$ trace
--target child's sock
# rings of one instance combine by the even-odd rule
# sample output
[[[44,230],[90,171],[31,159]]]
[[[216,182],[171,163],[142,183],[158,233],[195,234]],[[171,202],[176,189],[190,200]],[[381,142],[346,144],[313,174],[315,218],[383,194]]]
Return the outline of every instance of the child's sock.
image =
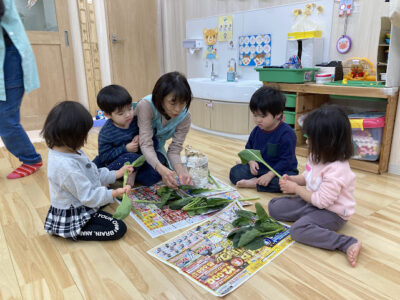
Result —
[[[16,169],[8,175],[7,176],[8,179],[16,179],[28,176],[40,169],[43,164],[42,160],[41,162],[34,164],[30,165],[26,164],[23,164]]]

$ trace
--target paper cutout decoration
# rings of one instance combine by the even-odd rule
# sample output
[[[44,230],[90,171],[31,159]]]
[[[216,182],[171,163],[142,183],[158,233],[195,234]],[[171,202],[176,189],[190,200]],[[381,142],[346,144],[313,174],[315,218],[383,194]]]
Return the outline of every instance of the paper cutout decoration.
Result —
[[[271,65],[271,34],[262,34],[258,35],[239,36],[239,66],[255,66],[259,67],[264,65],[269,66]]]
[[[222,42],[227,41],[232,39],[233,33],[233,22],[232,15],[228,15],[230,16],[219,16],[218,21],[218,41]]]
[[[345,12],[348,17],[351,13],[351,10],[353,6],[353,0],[341,0],[339,4],[339,17],[343,16]]]
[[[205,42],[207,46],[207,47],[204,52],[203,57],[203,58],[212,60],[213,59],[217,59],[217,50],[215,46],[217,39],[218,29],[217,27],[214,29],[204,29],[203,32]]]

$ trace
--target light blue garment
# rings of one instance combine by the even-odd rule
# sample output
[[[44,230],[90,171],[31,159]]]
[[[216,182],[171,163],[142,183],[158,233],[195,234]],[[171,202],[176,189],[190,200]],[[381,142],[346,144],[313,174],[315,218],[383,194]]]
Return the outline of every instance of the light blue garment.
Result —
[[[40,86],[37,68],[34,55],[21,20],[17,11],[15,4],[13,0],[3,0],[5,8],[5,13],[1,20],[0,24],[8,34],[14,45],[17,49],[22,59],[22,63],[24,87],[25,92],[28,93]],[[5,50],[5,44],[2,32],[0,30],[0,101],[5,101],[6,97],[3,68],[4,66]]]
[[[186,108],[182,110],[182,112],[175,118],[169,120],[168,124],[162,127],[162,116],[154,105],[152,101],[152,95],[148,95],[143,98],[152,104],[153,114],[152,125],[154,136],[158,142],[158,151],[162,153],[168,161],[167,154],[165,148],[165,144],[167,140],[171,138],[174,134],[177,126],[184,120],[188,112]]]

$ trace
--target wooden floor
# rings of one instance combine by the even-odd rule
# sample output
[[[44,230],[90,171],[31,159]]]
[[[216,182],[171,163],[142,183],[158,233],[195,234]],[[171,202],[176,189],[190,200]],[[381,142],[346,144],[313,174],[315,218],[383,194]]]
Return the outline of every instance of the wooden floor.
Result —
[[[215,297],[187,280],[173,269],[152,258],[146,251],[174,235],[173,233],[152,240],[129,216],[126,220],[128,231],[122,240],[114,242],[74,242],[47,235],[43,229],[43,223],[50,203],[46,173],[47,148],[44,143],[34,144],[44,159],[45,167],[32,176],[17,180],[6,180],[6,175],[20,164],[3,147],[0,151],[0,299],[152,299],[209,299]],[[356,171],[357,179],[355,195],[358,204],[356,213],[342,231],[359,239],[364,243],[356,268],[349,267],[344,253],[321,250],[296,243],[226,298],[233,299],[400,299],[400,176],[388,175],[376,175]],[[244,142],[213,136],[193,130],[188,134],[187,143],[208,154],[210,173],[228,183],[229,168],[237,161],[237,154],[244,146]],[[242,189],[241,193],[243,197],[260,196],[260,201],[265,207],[274,194],[263,193]],[[97,133],[92,133],[84,150],[89,157],[93,158],[97,152]],[[306,160],[299,157],[299,166],[302,171]],[[115,204],[107,206],[107,211],[112,212],[117,208]]]

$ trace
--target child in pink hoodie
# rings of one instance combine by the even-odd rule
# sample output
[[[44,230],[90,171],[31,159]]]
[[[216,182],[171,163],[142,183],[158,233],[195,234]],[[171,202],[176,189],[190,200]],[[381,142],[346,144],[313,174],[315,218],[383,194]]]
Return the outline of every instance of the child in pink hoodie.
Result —
[[[283,193],[296,193],[295,197],[283,197],[271,199],[268,207],[270,215],[278,220],[294,222],[290,230],[293,239],[301,243],[320,248],[332,250],[339,250],[345,253],[351,266],[355,266],[361,246],[361,242],[352,237],[336,233],[348,220],[355,210],[355,200],[353,194],[355,186],[355,176],[350,168],[348,160],[353,152],[351,127],[348,118],[340,108],[335,106],[324,106],[310,113],[304,121],[304,129],[308,137],[307,141],[310,155],[304,172],[300,175],[292,176],[284,175],[280,182],[280,186]]]

